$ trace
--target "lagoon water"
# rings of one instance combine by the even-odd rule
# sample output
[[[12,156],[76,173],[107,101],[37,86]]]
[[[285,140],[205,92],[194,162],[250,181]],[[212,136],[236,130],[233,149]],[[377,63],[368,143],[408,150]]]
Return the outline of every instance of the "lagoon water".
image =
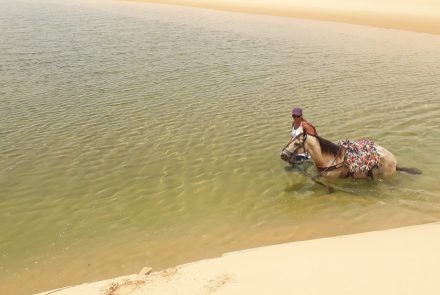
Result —
[[[217,256],[225,252],[271,244],[440,221],[440,128],[440,36],[343,24],[140,3],[102,1],[0,0],[0,233],[0,294],[25,294],[137,272],[145,265],[157,270],[195,260]],[[402,166],[420,168],[424,174],[419,176],[400,173],[388,180],[356,181],[349,179],[328,183],[338,190],[332,194],[296,170],[288,170],[279,158],[280,150],[290,137],[290,109],[295,106],[303,106],[306,118],[316,126],[321,136],[336,142],[341,139],[370,138],[393,152]]]

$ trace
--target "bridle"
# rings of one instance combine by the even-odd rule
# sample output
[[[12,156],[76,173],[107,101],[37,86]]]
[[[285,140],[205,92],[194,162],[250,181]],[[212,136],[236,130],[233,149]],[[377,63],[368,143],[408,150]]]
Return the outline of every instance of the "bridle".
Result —
[[[305,161],[309,159],[308,157],[302,156],[298,154],[298,150],[303,147],[304,153],[308,153],[306,151],[305,144],[305,140],[307,136],[305,133],[305,137],[304,141],[302,141],[300,145],[291,152],[287,149],[292,142],[296,140],[299,136],[303,135],[303,132],[292,139],[286,146],[283,150],[282,155],[281,157],[288,162],[294,166],[296,164],[301,164],[305,162]]]
[[[304,134],[304,139],[301,143],[301,145],[296,148],[292,153],[293,154],[297,153],[297,151],[301,148],[303,148],[304,153],[307,153],[305,145],[305,143],[307,139],[307,133],[302,133],[298,135],[291,141],[293,141],[298,137],[299,137]]]

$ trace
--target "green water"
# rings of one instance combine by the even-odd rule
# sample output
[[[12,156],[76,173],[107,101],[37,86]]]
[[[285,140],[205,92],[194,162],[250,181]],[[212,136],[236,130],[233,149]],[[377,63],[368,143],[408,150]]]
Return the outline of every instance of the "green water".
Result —
[[[155,270],[244,248],[436,221],[440,221],[440,159],[436,156],[440,148],[440,36],[321,22],[137,3],[71,1],[64,3],[40,0],[0,0],[0,151],[0,294],[29,294],[58,287],[138,272],[143,266],[152,266]],[[425,173],[420,176],[398,174],[390,180],[362,181],[343,180],[330,183],[339,190],[332,194],[297,171],[288,171],[279,157],[280,150],[290,137],[290,108],[303,106],[306,118],[316,126],[321,136],[333,141],[348,138],[370,138],[393,152],[402,166],[417,167]]]

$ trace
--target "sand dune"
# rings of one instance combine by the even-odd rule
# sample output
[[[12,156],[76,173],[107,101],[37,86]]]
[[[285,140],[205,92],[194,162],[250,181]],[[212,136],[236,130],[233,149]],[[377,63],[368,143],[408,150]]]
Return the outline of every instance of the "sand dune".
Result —
[[[135,1],[190,6],[203,8],[224,10],[251,13],[323,20],[365,25],[385,28],[406,30],[436,34],[440,34],[440,1],[426,0],[404,0],[400,1],[394,0],[383,0],[385,1],[373,0],[366,1],[358,0],[316,0],[312,1],[298,0],[240,0],[236,1],[230,0],[132,0]]]
[[[437,268],[440,263],[440,222],[423,225],[373,232],[283,244],[230,253],[218,258],[204,260],[179,266],[150,274],[148,268],[140,274],[40,293],[39,295],[131,295],[162,294],[336,294],[383,294],[389,295],[414,294],[435,295],[440,294],[440,275]]]

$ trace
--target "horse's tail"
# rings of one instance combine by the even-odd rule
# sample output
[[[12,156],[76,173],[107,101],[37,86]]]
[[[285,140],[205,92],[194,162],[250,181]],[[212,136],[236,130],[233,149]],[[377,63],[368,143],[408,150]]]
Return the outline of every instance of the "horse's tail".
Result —
[[[422,174],[422,171],[416,168],[401,167],[397,166],[396,169],[396,171],[401,171],[406,172],[411,174],[415,174],[419,175]]]

